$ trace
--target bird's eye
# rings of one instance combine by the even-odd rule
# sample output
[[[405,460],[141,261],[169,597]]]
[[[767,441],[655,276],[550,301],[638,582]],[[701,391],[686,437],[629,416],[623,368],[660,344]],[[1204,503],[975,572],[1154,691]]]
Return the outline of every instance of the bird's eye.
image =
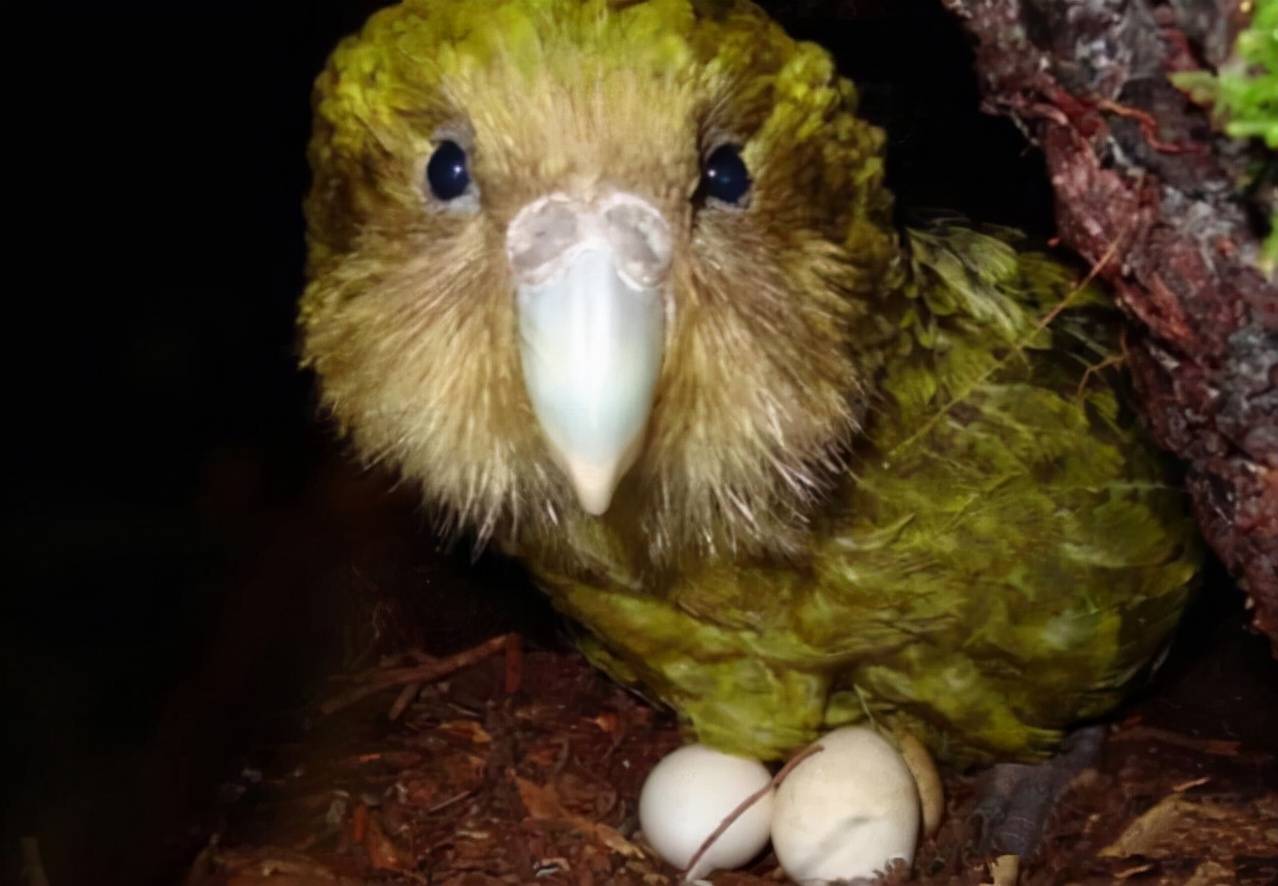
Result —
[[[451,201],[463,195],[470,185],[466,151],[454,141],[444,140],[438,145],[427,164],[426,177],[431,193],[441,201]]]
[[[725,144],[715,149],[704,162],[699,190],[707,197],[737,206],[743,202],[751,187],[751,180],[745,164],[740,155],[740,148],[735,145]]]

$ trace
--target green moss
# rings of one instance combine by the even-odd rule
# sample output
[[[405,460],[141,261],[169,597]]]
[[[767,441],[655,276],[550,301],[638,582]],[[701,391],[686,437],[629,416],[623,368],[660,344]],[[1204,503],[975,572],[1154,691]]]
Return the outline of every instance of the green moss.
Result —
[[[1172,74],[1172,82],[1197,102],[1211,106],[1227,134],[1236,139],[1261,138],[1270,149],[1278,149],[1278,0],[1258,0],[1252,20],[1248,28],[1239,34],[1231,57],[1216,75],[1203,70]]]
[[[1199,103],[1212,106],[1215,117],[1228,135],[1236,139],[1260,139],[1270,150],[1278,150],[1278,0],[1256,0],[1253,16],[1248,28],[1239,34],[1230,60],[1214,75],[1205,71],[1183,72],[1172,76],[1172,82]],[[1268,272],[1278,266],[1278,209],[1271,209],[1269,234],[1261,248],[1261,264]],[[1271,158],[1265,165],[1272,169],[1275,161]]]
[[[1239,35],[1235,48],[1235,61],[1222,72],[1220,78],[1220,106],[1228,118],[1226,133],[1235,138],[1261,137],[1269,148],[1278,150],[1278,0],[1259,0],[1251,26]]]

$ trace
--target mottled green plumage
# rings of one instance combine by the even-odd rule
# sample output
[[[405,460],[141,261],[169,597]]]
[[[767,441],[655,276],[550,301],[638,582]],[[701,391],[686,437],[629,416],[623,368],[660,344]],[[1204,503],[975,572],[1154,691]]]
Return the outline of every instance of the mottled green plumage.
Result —
[[[637,681],[681,712],[705,742],[770,759],[797,748],[829,727],[882,717],[923,736],[941,757],[956,763],[1042,756],[1058,747],[1066,726],[1107,712],[1147,674],[1178,620],[1201,552],[1180,489],[1166,481],[1166,467],[1120,402],[1114,372],[1097,370],[1117,354],[1117,318],[1103,291],[1078,285],[1078,274],[1041,253],[1017,251],[1015,235],[941,224],[910,232],[910,276],[889,316],[897,337],[883,367],[877,397],[843,485],[813,531],[810,556],[784,565],[745,562],[686,569],[657,597],[636,581],[602,587],[542,573],[557,606],[589,630],[581,642],[593,660],[623,681]]]
[[[513,0],[498,4],[410,0],[376,15],[360,36],[342,44],[316,87],[315,183],[308,202],[311,279],[301,312],[306,360],[319,373],[326,402],[366,458],[394,463],[451,519],[524,559],[560,609],[582,627],[581,645],[600,666],[674,706],[703,740],[729,750],[780,758],[832,726],[872,717],[918,733],[943,757],[959,763],[1046,755],[1071,723],[1107,712],[1148,673],[1177,622],[1198,564],[1198,544],[1182,496],[1118,395],[1118,318],[1106,295],[1011,234],[942,221],[903,234],[892,229],[880,132],[855,116],[856,92],[818,46],[793,41],[753,6],[731,0]],[[668,219],[676,243],[670,287],[671,326],[643,451],[600,519],[585,513],[547,450],[524,389],[505,237],[510,218],[531,200],[555,191],[587,199],[612,187],[640,196]],[[440,207],[421,186],[426,159],[442,138],[463,141],[471,158],[477,198],[461,209]],[[728,208],[695,200],[701,161],[724,140],[738,143],[754,184],[747,204]]]

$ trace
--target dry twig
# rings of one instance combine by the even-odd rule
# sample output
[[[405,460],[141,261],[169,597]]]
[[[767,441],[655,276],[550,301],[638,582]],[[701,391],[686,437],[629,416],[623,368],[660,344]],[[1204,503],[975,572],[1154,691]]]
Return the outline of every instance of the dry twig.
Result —
[[[819,744],[813,744],[791,758],[776,774],[769,783],[740,802],[705,839],[689,861],[684,873],[685,877],[693,871],[709,849],[744,812],[769,792],[777,788],[799,763],[825,749]]]
[[[509,634],[503,634],[492,638],[472,648],[448,657],[416,666],[389,669],[370,675],[367,682],[327,701],[320,706],[320,713],[327,715],[356,703],[371,695],[389,688],[414,684],[429,683],[468,667],[509,647]]]

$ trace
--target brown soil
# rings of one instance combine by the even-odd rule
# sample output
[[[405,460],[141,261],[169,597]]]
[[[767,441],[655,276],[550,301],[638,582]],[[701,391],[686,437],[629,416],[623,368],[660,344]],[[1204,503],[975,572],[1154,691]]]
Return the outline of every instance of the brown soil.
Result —
[[[311,711],[308,729],[268,750],[269,761],[224,785],[223,817],[187,880],[200,886],[306,884],[662,884],[678,882],[678,873],[656,859],[637,832],[635,798],[651,765],[683,741],[671,716],[609,681],[571,650],[542,649],[520,654],[498,652],[436,682],[413,688],[389,686],[329,715]],[[1039,856],[1020,866],[1020,883],[1267,884],[1278,882],[1278,682],[1259,640],[1243,633],[1240,612],[1220,620],[1215,631],[1184,644],[1155,689],[1112,728],[1097,766],[1076,780],[1059,802]],[[976,831],[969,819],[976,776],[948,774],[948,813],[937,835],[920,845],[912,875],[895,872],[890,881],[926,883],[1015,883],[1015,874],[975,851]],[[329,700],[384,681],[390,667],[431,668],[432,660],[419,652],[336,682]],[[744,870],[712,876],[718,886],[785,882],[771,853]]]

